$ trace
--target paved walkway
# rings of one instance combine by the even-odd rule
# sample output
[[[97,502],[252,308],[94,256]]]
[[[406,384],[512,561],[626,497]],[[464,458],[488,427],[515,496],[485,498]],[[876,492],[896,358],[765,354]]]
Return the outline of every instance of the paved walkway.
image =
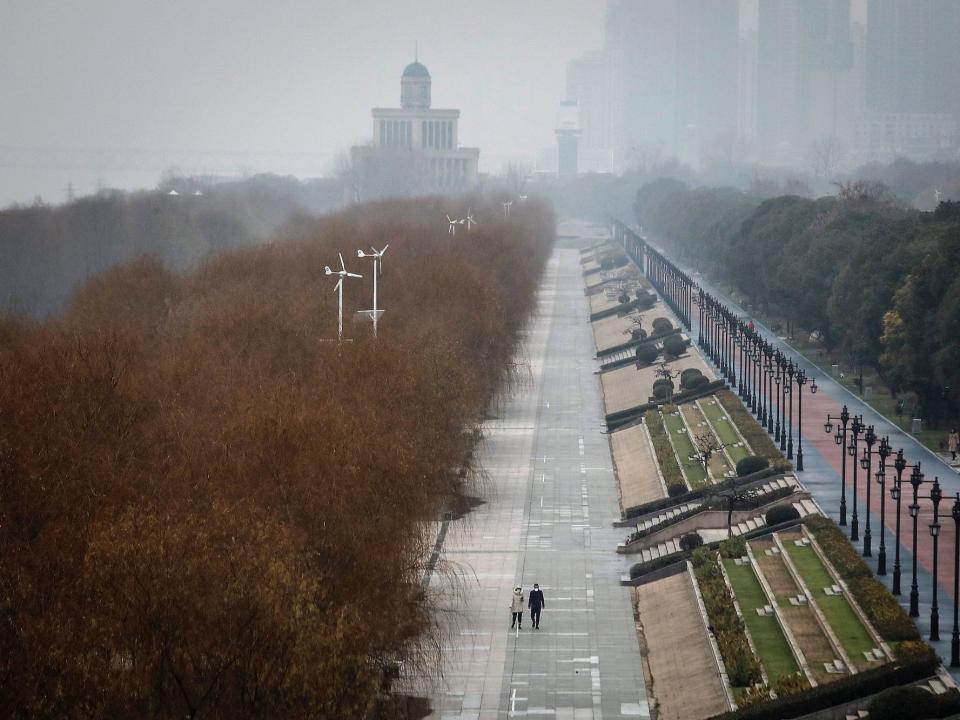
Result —
[[[621,502],[624,509],[651,502],[666,496],[664,482],[660,476],[653,449],[645,425],[639,424],[615,431],[609,435],[617,476],[621,490]]]
[[[489,477],[485,504],[451,525],[444,544],[443,563],[448,569],[434,576],[430,591],[438,593],[446,628],[444,680],[433,691],[434,718],[553,717],[559,719],[649,717],[629,591],[617,583],[631,563],[614,551],[624,532],[611,526],[620,513],[604,421],[578,250],[556,249],[550,261],[540,292],[537,316],[531,323],[520,357],[530,367],[529,379],[513,388],[496,419],[487,423],[479,458]],[[532,630],[527,613],[521,632],[510,632],[508,608],[513,587],[521,584],[526,595],[536,581],[544,591],[546,603],[540,630]]]

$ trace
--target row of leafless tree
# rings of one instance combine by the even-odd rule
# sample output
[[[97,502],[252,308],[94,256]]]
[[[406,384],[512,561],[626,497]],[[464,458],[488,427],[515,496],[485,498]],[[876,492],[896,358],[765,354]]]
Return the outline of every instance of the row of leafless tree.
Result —
[[[479,228],[448,238],[443,216],[452,209],[440,199],[385,202],[298,224],[283,241],[220,255],[188,275],[175,275],[148,258],[106,271],[77,292],[63,318],[40,324],[6,320],[0,330],[0,714],[12,718],[339,718],[375,716],[385,669],[397,656],[428,663],[437,644],[419,584],[424,552],[420,520],[435,517],[470,453],[474,426],[505,376],[552,240],[554,226],[548,209],[530,200],[504,220],[499,204],[472,200]],[[380,288],[385,313],[375,342],[367,325],[349,325],[354,342],[337,348],[334,285],[322,272],[342,251],[350,268],[367,276],[347,288],[348,312],[369,306],[369,267],[359,266],[355,249],[390,243]]]

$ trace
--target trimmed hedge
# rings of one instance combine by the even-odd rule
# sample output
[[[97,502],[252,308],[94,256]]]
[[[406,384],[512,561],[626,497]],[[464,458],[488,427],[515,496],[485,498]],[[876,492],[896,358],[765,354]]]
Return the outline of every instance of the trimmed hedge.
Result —
[[[653,330],[657,333],[665,333],[672,330],[673,326],[670,320],[664,317],[655,318],[652,323]]]
[[[739,711],[729,712],[714,716],[711,720],[788,720],[846,703],[878,693],[890,687],[912,683],[933,675],[939,664],[939,660],[933,650],[928,647],[928,653],[921,657],[915,657],[907,661],[897,661],[825,684],[796,695],[776,699]]]
[[[749,445],[755,455],[766,457],[770,459],[782,458],[782,454],[766,432],[745,408],[736,394],[728,390],[723,390],[716,393],[716,396]]]
[[[672,385],[661,385],[653,388],[653,397],[659,400],[665,400],[671,395],[673,390]]]
[[[702,375],[694,377],[690,379],[686,385],[686,388],[690,390],[695,390],[702,387],[706,386],[710,381],[708,378]]]
[[[663,423],[662,417],[658,411],[647,411],[643,416],[643,422],[646,424],[652,440],[657,461],[667,487],[668,492],[672,497],[674,492],[684,494],[688,489]]]
[[[652,363],[660,356],[660,349],[653,343],[639,345],[636,349],[635,356],[637,361],[645,363]]]
[[[680,549],[686,551],[693,550],[702,546],[703,544],[703,539],[699,534],[694,532],[682,536],[679,543]]]
[[[742,619],[737,615],[731,595],[725,583],[718,563],[712,551],[701,547],[692,553],[692,563],[711,627],[716,639],[727,673],[731,686],[748,687],[762,681],[761,668],[747,640]]]
[[[765,520],[767,525],[774,525],[791,520],[796,520],[800,518],[799,512],[791,505],[780,505],[772,508],[766,513]]]
[[[887,641],[894,642],[920,639],[919,631],[908,615],[883,584],[874,578],[872,572],[838,526],[826,517],[810,516],[804,521],[829,561],[847,584],[856,601],[880,635]]]
[[[675,357],[680,356],[687,349],[687,343],[678,335],[671,335],[664,339],[663,344],[664,352]]]
[[[902,720],[906,718],[918,719],[943,718],[960,711],[960,692],[954,690],[939,696],[934,695],[920,686],[886,688],[874,697],[868,707],[870,720]]]
[[[749,475],[769,467],[769,462],[767,458],[756,456],[749,456],[740,460],[736,465],[736,473],[738,477]]]
[[[672,380],[667,378],[660,378],[655,381],[652,386],[655,391],[659,387],[668,387],[673,388],[674,384]]]

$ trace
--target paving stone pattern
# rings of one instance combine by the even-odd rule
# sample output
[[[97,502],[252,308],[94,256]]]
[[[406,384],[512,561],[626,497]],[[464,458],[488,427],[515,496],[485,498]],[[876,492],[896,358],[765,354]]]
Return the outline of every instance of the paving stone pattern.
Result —
[[[520,360],[529,364],[529,377],[515,386],[495,419],[487,422],[479,459],[490,477],[484,494],[488,502],[450,526],[443,548],[441,570],[433,576],[429,591],[437,593],[446,632],[444,677],[432,688],[434,718],[554,717],[559,720],[649,717],[629,590],[618,585],[620,574],[627,572],[630,561],[614,552],[624,532],[611,526],[619,517],[618,497],[604,424],[579,253],[572,249],[555,249],[539,293],[538,314],[529,326]],[[546,601],[539,630],[533,630],[527,612],[520,632],[510,631],[509,603],[514,586],[521,585],[527,597],[534,582],[539,582]]]

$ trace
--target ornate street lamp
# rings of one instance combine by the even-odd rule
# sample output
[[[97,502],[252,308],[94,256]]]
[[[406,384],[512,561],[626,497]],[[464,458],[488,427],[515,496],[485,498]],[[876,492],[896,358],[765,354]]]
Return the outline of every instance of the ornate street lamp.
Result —
[[[863,451],[863,455],[861,459],[861,468],[866,471],[865,478],[865,484],[867,496],[866,501],[866,519],[865,530],[863,540],[863,557],[872,557],[871,511],[870,510],[872,492],[871,491],[872,448],[877,439],[873,425],[868,426],[864,435],[864,441],[866,445]]]
[[[919,462],[914,465],[910,480],[913,490],[913,499],[909,509],[913,524],[912,543],[912,579],[909,603],[909,617],[919,617],[919,592],[917,580],[917,524],[920,507],[918,503],[920,486],[924,481]]]
[[[901,447],[897,453],[894,464],[897,475],[891,490],[891,497],[896,503],[895,556],[893,570],[892,594],[899,596],[901,592],[900,534],[901,530],[901,504],[903,480],[902,475],[907,466]]]
[[[879,549],[877,559],[878,564],[877,571],[878,576],[884,576],[887,574],[886,567],[886,557],[885,536],[884,532],[885,524],[885,501],[886,493],[885,482],[886,460],[892,453],[892,449],[889,443],[889,438],[885,437],[881,439],[877,452],[879,459],[879,466],[876,475],[876,480],[880,487],[881,522],[880,529],[880,538]]]
[[[765,372],[767,376],[767,405],[768,409],[767,416],[767,430],[769,434],[774,434],[774,409],[773,392],[774,382],[773,347],[768,343],[765,350]],[[777,436],[779,433],[779,422],[777,422]],[[777,388],[779,392],[779,382],[777,382]]]
[[[774,374],[774,378],[776,389],[777,406],[776,415],[775,441],[780,443],[780,450],[786,449],[783,443],[783,435],[781,431],[781,417],[783,405],[782,398],[781,383],[783,379],[781,372],[781,353],[778,349],[774,354],[772,361],[773,362],[772,371]]]
[[[863,425],[861,416],[854,416],[851,426],[851,434],[852,440],[847,449],[849,455],[854,459],[852,463],[853,471],[853,504],[851,522],[851,532],[850,537],[851,541],[859,541],[858,502],[858,480],[857,445],[859,436],[865,429]]]
[[[941,526],[939,522],[939,505],[942,499],[942,492],[937,478],[935,478],[930,495],[934,510],[933,521],[929,526],[929,530],[934,543],[933,552],[932,597],[930,624],[930,641],[939,641],[938,583],[938,549]]]
[[[802,395],[803,387],[807,381],[806,375],[803,369],[797,369],[796,380],[798,392],[798,405],[797,450],[797,461],[796,465],[797,471],[803,471],[802,430]],[[810,390],[811,394],[816,394],[818,388],[814,378],[811,383]]]
[[[792,460],[794,456],[793,451],[793,398],[792,385],[796,369],[791,358],[788,364],[787,371],[790,389],[789,394],[789,431],[788,438],[787,459]]]
[[[957,493],[952,509],[952,516],[955,526],[954,561],[954,588],[953,627],[951,643],[951,667],[960,667],[960,626],[958,626],[958,608],[960,608],[960,493]]]
[[[845,404],[839,416],[827,415],[827,419],[824,425],[824,430],[829,436],[833,431],[833,420],[839,420],[841,424],[837,428],[835,439],[836,444],[842,446],[841,455],[841,462],[842,466],[841,477],[841,492],[840,515],[839,526],[847,526],[846,481],[847,427],[850,417],[848,409]]]

